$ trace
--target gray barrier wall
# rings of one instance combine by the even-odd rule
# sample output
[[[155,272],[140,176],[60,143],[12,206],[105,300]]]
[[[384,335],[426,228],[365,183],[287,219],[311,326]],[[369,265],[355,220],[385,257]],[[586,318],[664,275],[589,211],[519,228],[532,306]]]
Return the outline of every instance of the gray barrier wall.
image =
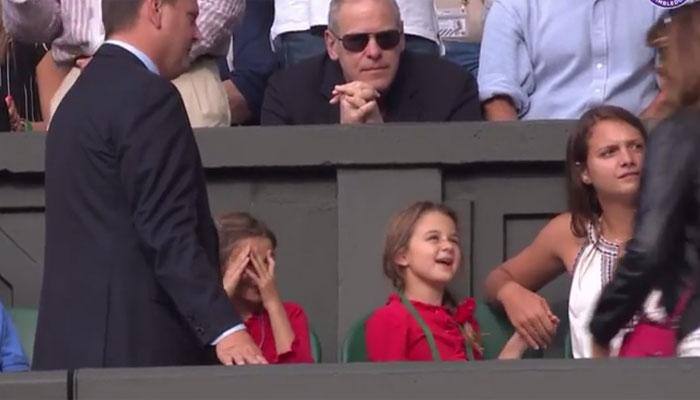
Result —
[[[149,369],[138,371],[85,370],[76,372],[75,400],[120,399],[193,399],[202,397],[248,399],[402,399],[574,399],[697,399],[697,372],[700,367],[700,359],[690,360],[646,360],[642,363],[633,360],[583,361],[547,360],[527,360],[508,362],[493,361],[480,363],[401,363],[381,364],[293,366],[267,368],[257,367],[239,371],[218,367],[207,367],[195,369]]]
[[[69,391],[68,376],[66,371],[50,371],[46,372],[16,373],[0,373],[0,399],[25,400],[37,399],[48,400],[72,400],[72,395]]]
[[[10,374],[0,374],[0,398],[18,400],[55,399],[77,400],[202,399],[321,399],[325,400],[356,399],[505,399],[615,399],[654,400],[697,399],[697,372],[700,368],[700,359],[646,359],[641,362],[637,360],[547,360],[487,361],[475,363],[412,363],[334,364],[244,367],[216,367],[79,370],[69,377],[66,372]]]
[[[278,261],[279,281],[283,297],[303,305],[323,345],[323,361],[334,361],[345,332],[353,322],[384,302],[390,289],[381,273],[380,258],[385,225],[393,212],[417,199],[442,200],[456,209],[460,217],[466,263],[452,289],[459,295],[482,296],[481,283],[490,269],[529,243],[548,218],[566,208],[562,173],[566,137],[574,125],[569,121],[491,123],[403,124],[349,127],[345,126],[258,127],[205,130],[196,133],[207,175],[211,206],[215,215],[230,210],[247,210],[269,223],[279,238]],[[44,221],[43,164],[44,136],[40,134],[0,134],[0,298],[7,305],[31,307],[37,306],[43,261],[43,227]],[[544,290],[561,317],[565,317],[568,280],[563,276]]]

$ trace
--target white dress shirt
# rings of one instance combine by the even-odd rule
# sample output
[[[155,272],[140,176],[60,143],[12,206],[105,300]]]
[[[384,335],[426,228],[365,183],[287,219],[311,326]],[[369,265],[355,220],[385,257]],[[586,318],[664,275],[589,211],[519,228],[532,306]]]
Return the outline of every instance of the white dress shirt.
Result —
[[[275,0],[275,15],[270,34],[272,44],[278,35],[290,32],[309,30],[312,26],[327,25],[330,0]],[[397,0],[400,10],[405,33],[422,37],[439,43],[438,38],[437,14],[432,0]]]

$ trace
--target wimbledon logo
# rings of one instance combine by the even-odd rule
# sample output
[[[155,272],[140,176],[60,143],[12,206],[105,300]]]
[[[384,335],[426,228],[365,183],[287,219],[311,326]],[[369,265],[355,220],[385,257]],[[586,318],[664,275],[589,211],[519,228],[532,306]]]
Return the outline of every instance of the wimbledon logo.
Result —
[[[660,7],[667,8],[674,8],[679,6],[686,2],[688,0],[650,0],[652,3]]]

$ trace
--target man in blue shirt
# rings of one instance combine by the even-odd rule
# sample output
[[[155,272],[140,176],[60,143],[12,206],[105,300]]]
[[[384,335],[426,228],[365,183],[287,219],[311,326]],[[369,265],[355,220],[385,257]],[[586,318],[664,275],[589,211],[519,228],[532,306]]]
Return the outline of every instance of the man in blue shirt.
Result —
[[[0,301],[0,372],[20,372],[29,370],[29,365],[16,331],[9,314]]]
[[[580,1],[518,0],[495,0],[487,18],[482,43],[480,68],[478,76],[479,92],[487,120],[577,118],[593,105],[606,104],[621,106],[638,115],[654,117],[659,91],[655,75],[655,51],[646,46],[646,32],[666,10],[647,0],[584,0]]]

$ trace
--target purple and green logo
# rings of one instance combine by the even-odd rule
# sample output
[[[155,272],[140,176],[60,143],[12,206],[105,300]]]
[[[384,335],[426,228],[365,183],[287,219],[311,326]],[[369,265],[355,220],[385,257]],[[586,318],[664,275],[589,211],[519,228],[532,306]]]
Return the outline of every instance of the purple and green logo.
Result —
[[[683,4],[688,0],[651,0],[652,3],[660,7],[665,8],[675,8]]]

